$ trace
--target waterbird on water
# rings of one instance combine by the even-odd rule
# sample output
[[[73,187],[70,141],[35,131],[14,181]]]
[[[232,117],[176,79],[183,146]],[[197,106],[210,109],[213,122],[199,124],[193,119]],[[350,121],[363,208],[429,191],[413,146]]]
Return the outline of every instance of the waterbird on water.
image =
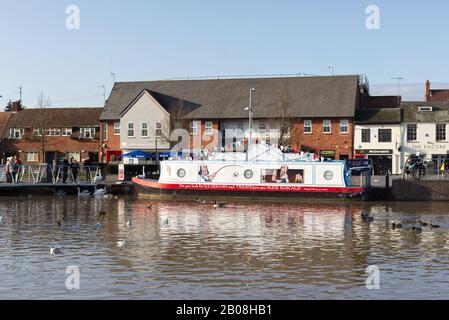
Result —
[[[373,216],[369,213],[367,212],[365,212],[361,214],[362,220],[367,222],[371,222],[374,221],[374,216]]]
[[[97,189],[96,185],[95,188],[94,195],[97,196],[105,196],[107,192],[105,188],[101,188]]]
[[[132,223],[128,220],[126,223],[127,227],[130,228],[131,224]]]
[[[418,223],[425,227],[429,225],[428,224],[427,222],[422,222],[424,221],[419,220]]]
[[[124,240],[122,241],[118,241],[117,244],[118,247],[122,247],[126,245],[126,241]]]
[[[397,223],[393,222],[392,225],[393,230],[394,229],[398,228],[399,229],[403,227],[404,226],[400,223]]]
[[[225,208],[226,206],[226,204],[224,203],[217,203],[217,201],[214,202],[214,206],[215,210],[217,208]]]
[[[62,250],[59,248],[55,248],[57,247],[50,246],[50,253],[51,255],[58,254],[62,254]]]
[[[167,226],[169,224],[169,220],[167,217],[164,221],[164,222]]]
[[[89,196],[92,194],[87,190],[83,190],[81,193],[81,189],[78,187],[77,186],[78,196]]]

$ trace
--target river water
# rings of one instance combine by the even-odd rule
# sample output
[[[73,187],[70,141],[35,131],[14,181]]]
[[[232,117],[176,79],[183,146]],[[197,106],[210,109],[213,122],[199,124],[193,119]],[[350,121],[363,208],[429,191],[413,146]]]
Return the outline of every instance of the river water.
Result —
[[[154,202],[151,209],[147,208],[149,202],[143,200],[64,197],[20,197],[0,199],[0,213],[3,217],[0,227],[0,299],[277,299],[423,299],[449,298],[449,203],[325,203],[315,202],[298,205],[231,203],[225,208],[214,209],[212,204]],[[419,220],[440,224],[440,228],[424,227],[422,231],[413,230],[412,226]],[[372,212],[375,221],[363,221],[361,212]],[[49,245],[55,245],[62,250],[62,254],[50,255]],[[371,284],[378,284],[378,289],[367,289],[366,282],[369,276]],[[392,229],[392,223],[401,221],[403,229]],[[117,241],[127,241],[123,248],[117,245]]]

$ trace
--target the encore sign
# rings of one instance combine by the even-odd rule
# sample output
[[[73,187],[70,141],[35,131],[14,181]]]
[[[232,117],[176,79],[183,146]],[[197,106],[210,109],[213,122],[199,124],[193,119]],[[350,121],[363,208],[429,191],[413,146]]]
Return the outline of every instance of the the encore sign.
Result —
[[[423,144],[425,145],[418,144],[414,144],[409,146],[415,150],[444,150],[448,149],[449,145],[447,144]]]

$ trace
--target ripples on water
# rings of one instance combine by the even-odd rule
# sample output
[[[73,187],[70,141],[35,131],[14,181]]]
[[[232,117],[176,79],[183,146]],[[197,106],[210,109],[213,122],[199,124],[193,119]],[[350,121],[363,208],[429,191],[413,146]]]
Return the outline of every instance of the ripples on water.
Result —
[[[0,298],[109,299],[334,299],[350,298],[361,299],[449,298],[449,228],[448,203],[402,203],[373,205],[365,203],[305,203],[301,205],[279,205],[229,204],[227,208],[215,209],[209,204],[154,203],[151,210],[147,209],[148,202],[125,199],[113,200],[92,198],[85,200],[71,197],[51,198],[24,198],[0,198],[0,212],[3,216],[3,223],[0,227]],[[74,292],[66,289],[66,266],[79,266],[81,273],[81,289]],[[366,290],[366,267],[377,264],[381,271],[381,290]],[[424,228],[423,233],[411,230],[412,223],[419,219],[431,221],[442,226],[438,229]],[[62,246],[63,255],[49,255],[49,244]],[[367,224],[360,217],[361,212],[373,212],[375,221]],[[393,230],[390,224],[395,221],[404,221],[404,229]],[[116,243],[122,240],[127,240],[126,246],[120,249]],[[102,225],[101,230],[94,230],[98,220]],[[128,219],[132,224],[129,230],[126,225]],[[98,211],[106,211],[107,215],[101,216]]]

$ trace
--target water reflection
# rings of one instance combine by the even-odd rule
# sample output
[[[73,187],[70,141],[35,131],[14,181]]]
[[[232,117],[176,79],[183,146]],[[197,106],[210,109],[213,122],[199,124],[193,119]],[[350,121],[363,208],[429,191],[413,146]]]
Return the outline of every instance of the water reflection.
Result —
[[[62,298],[205,299],[241,299],[390,298],[449,298],[448,241],[449,219],[446,215],[449,203],[405,203],[383,204],[351,203],[305,203],[301,205],[273,205],[229,204],[226,208],[216,209],[210,204],[153,203],[151,208],[146,207],[149,203],[129,199],[77,198],[68,197],[36,198],[0,198],[0,213],[4,216],[0,228],[0,298]],[[77,265],[81,271],[81,290],[71,292],[65,288],[66,266]],[[366,290],[366,267],[377,264],[381,271],[381,290]],[[426,227],[421,232],[411,229],[418,220],[429,221],[442,227],[433,229]],[[49,256],[49,244],[55,244],[63,247],[63,255]],[[362,221],[361,212],[372,212],[376,219],[372,222]],[[402,221],[403,229],[392,229],[393,221]],[[127,241],[124,247],[117,247],[117,241]],[[94,228],[99,221],[102,228]]]

